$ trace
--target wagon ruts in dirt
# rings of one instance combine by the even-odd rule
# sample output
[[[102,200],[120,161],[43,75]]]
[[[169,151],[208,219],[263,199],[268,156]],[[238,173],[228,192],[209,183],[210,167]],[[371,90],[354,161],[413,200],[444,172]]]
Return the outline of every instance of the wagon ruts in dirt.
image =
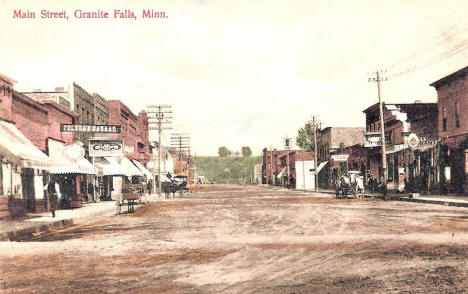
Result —
[[[143,194],[143,186],[140,184],[124,184],[122,187],[121,195],[122,195],[121,199],[117,200],[116,206],[117,214],[121,213],[122,206],[127,206],[127,209],[128,213],[132,213],[136,210],[134,210],[135,206],[137,203],[141,198]]]
[[[172,193],[174,199],[176,193],[179,192],[180,196],[182,197],[187,194],[189,190],[187,176],[183,175],[174,175],[176,176],[167,177],[167,180],[161,182],[161,188],[165,194],[165,198],[169,198],[170,194]]]

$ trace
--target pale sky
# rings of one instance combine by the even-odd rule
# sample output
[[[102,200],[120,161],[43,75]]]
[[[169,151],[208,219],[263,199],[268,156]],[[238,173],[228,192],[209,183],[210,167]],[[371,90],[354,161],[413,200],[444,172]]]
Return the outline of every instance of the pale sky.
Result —
[[[422,69],[393,77],[382,84],[383,99],[387,102],[436,102],[436,91],[428,84],[467,65],[468,56],[467,21],[468,1],[406,1],[402,0],[304,1],[207,0],[167,1],[28,1],[0,0],[0,73],[17,80],[16,91],[29,91],[33,89],[51,90],[73,80],[91,93],[96,92],[108,99],[120,99],[136,113],[150,104],[172,104],[174,113],[174,131],[191,132],[192,155],[216,155],[218,147],[225,146],[235,151],[249,145],[255,154],[260,154],[262,148],[272,146],[281,149],[284,136],[295,137],[298,129],[314,114],[319,114],[324,126],[366,126],[362,110],[377,102],[377,86],[368,82],[368,72],[386,68],[388,76],[417,67]],[[110,19],[74,19],[73,12],[79,9],[85,11],[108,10]],[[67,12],[69,19],[40,19],[41,9]],[[169,16],[164,19],[142,19],[142,8],[163,11]],[[36,11],[36,19],[13,19],[14,9]],[[114,19],[114,9],[134,11],[138,19]],[[157,133],[150,133],[152,139],[157,139]],[[170,131],[164,135],[169,140]]]

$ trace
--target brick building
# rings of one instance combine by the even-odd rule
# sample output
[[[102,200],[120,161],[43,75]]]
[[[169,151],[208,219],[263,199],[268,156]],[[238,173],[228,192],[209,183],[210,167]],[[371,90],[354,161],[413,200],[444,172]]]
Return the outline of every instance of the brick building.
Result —
[[[413,103],[401,103],[397,104],[389,103],[384,104],[384,114],[388,179],[388,187],[395,190],[405,179],[409,182],[420,182],[418,190],[428,190],[430,186],[435,184],[438,180],[436,165],[434,159],[435,154],[438,154],[437,145],[437,103],[426,103],[417,102]],[[362,111],[366,114],[366,129],[367,163],[366,168],[374,178],[380,179],[383,175],[381,155],[380,124],[379,104],[377,103]],[[417,140],[417,144],[410,148],[407,142],[412,135]],[[374,146],[369,142],[373,141],[377,142]]]
[[[21,92],[39,102],[46,101],[53,101],[73,111],[79,115],[75,122],[77,124],[89,124],[93,125],[104,124],[108,124],[109,117],[108,102],[97,93],[91,94],[75,82],[71,82],[68,87],[59,87],[55,88],[55,91],[41,91],[39,88],[31,92]],[[77,133],[75,139],[82,142],[87,147],[88,139],[97,136],[93,133]]]
[[[47,147],[48,126],[49,124],[47,108],[41,104],[25,95],[15,91],[13,91],[12,108],[12,118],[15,123],[17,128],[24,134],[24,136],[42,151],[46,153]]]
[[[313,166],[314,152],[310,151],[290,150],[268,150],[264,147],[263,151],[262,170],[262,184],[288,186],[295,189],[296,185],[297,175],[296,167],[298,162],[312,162]],[[301,176],[302,172],[298,175]]]
[[[48,114],[48,127],[47,138],[62,142],[66,145],[69,145],[75,143],[75,133],[60,132],[60,124],[74,124],[78,119],[78,114],[55,102],[45,100],[41,102],[43,107],[47,110]],[[47,155],[49,152],[47,149]]]
[[[318,163],[327,163],[323,170],[319,174],[318,179],[320,187],[328,187],[331,182],[331,172],[333,168],[329,163],[332,155],[336,153],[336,151],[346,147],[364,143],[364,128],[360,127],[327,127],[318,131],[317,138],[317,151]]]
[[[438,122],[437,126],[439,138],[442,140],[444,152],[441,157],[444,172],[441,174],[442,180],[446,181],[448,185],[447,189],[452,192],[461,193],[468,191],[467,177],[468,171],[468,76],[468,66],[461,69],[430,84],[436,89],[438,100]]]
[[[126,157],[136,160],[145,165],[150,159],[148,124],[148,118],[146,112],[141,112],[137,117],[125,104],[118,100],[108,100],[109,110],[109,124],[121,125],[121,134],[110,134],[111,139],[123,139],[124,141]]]
[[[12,99],[11,97],[13,92],[13,88],[15,81],[5,76],[0,74],[0,119],[3,120],[12,122]]]

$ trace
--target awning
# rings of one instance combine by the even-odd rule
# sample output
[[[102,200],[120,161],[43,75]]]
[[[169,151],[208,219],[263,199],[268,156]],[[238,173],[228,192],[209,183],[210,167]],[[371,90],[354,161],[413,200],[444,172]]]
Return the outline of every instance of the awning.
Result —
[[[76,163],[78,166],[81,173],[88,174],[93,174],[93,175],[97,174],[95,167],[86,159],[84,157],[80,157],[76,162]]]
[[[94,161],[95,166],[102,170],[102,175],[105,176],[112,176],[127,175],[128,173],[125,168],[122,167],[116,160],[111,157],[96,157]]]
[[[61,142],[49,140],[49,155],[50,159],[54,162],[54,167],[49,170],[53,174],[96,174],[96,170],[94,166],[87,160],[81,155],[78,155],[76,159],[71,159],[66,156],[65,150],[67,147]]]
[[[120,164],[128,171],[127,176],[144,176],[143,172],[140,171],[128,158],[124,156],[121,161]]]
[[[44,169],[48,170],[54,165],[49,158],[38,148],[34,145],[18,130],[14,124],[3,121],[0,121],[0,154],[6,158],[9,161],[19,166],[27,168]]]
[[[50,173],[55,174],[65,174],[80,173],[79,167],[71,162],[60,152],[51,152],[50,154],[50,158],[53,162],[55,166],[50,169]]]
[[[329,162],[327,161],[320,163],[318,167],[317,168],[317,173],[319,173],[324,166]]]
[[[287,168],[288,167],[284,167],[281,171],[277,176],[279,178],[281,178],[285,172]]]
[[[147,176],[147,179],[152,179],[153,177],[153,176],[139,161],[135,160],[131,160],[143,174]]]

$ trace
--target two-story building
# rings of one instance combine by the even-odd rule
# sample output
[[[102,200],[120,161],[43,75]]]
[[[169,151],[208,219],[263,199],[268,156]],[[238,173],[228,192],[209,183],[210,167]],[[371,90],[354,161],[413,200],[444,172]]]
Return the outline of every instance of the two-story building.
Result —
[[[399,184],[405,181],[419,190],[431,190],[439,181],[437,163],[434,159],[439,153],[437,141],[437,103],[422,103],[417,101],[413,103],[385,103],[383,107],[384,113],[387,168],[388,176],[388,188],[397,189]],[[366,114],[366,140],[364,145],[367,149],[367,169],[373,177],[379,180],[383,178],[382,157],[379,104],[377,103],[362,111]]]
[[[444,171],[442,174],[443,180],[446,180],[448,184],[447,190],[458,193],[463,193],[468,191],[467,177],[468,173],[468,66],[461,69],[430,84],[436,89],[438,102],[438,123],[436,126],[440,140],[443,142],[445,149],[441,160],[444,166]]]

